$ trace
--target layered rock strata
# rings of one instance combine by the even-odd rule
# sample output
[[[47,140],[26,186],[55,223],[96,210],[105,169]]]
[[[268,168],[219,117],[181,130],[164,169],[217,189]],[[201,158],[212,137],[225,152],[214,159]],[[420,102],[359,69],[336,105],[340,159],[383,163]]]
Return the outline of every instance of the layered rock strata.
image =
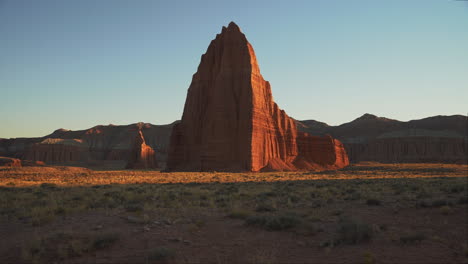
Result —
[[[208,171],[250,171],[273,170],[295,170],[304,168],[295,165],[296,161],[307,162],[316,169],[329,167],[340,168],[348,164],[345,151],[338,141],[327,141],[332,145],[316,151],[330,158],[324,159],[330,163],[322,164],[322,158],[316,159],[306,151],[303,156],[301,151],[306,149],[297,145],[298,134],[295,123],[273,100],[270,84],[262,78],[253,48],[237,25],[231,22],[227,28],[223,27],[222,32],[216,36],[201,59],[197,72],[193,75],[192,82],[189,88],[181,122],[173,127],[167,166],[167,170]],[[312,145],[324,139],[301,137],[301,143]],[[344,158],[332,163],[332,156],[340,157]],[[337,149],[344,154],[335,154]]]

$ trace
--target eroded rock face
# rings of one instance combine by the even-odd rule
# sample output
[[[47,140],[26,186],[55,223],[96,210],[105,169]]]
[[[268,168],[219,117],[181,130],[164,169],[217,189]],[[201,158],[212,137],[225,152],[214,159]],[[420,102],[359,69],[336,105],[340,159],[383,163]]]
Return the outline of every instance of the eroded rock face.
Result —
[[[468,160],[468,131],[468,118],[462,115],[442,116],[436,116],[404,122],[368,114],[364,115],[350,122],[337,126],[332,126],[312,120],[297,121],[298,130],[315,134],[329,134],[341,140],[344,144],[346,151],[351,162],[372,161],[387,163],[396,163],[400,162],[409,163],[431,162],[438,163],[455,163],[466,164]]]
[[[67,139],[51,138],[47,138],[41,142],[33,144],[27,152],[25,156],[25,160],[37,161],[41,161],[50,164],[71,164],[80,162],[87,159],[88,153],[87,145],[81,140],[75,139]]]
[[[307,133],[302,132],[298,132],[297,142],[299,147],[300,157],[295,161],[295,165],[299,168],[304,169],[313,169],[319,167],[323,167],[327,169],[337,169],[349,165],[348,156],[342,143],[336,139],[334,139],[330,136],[318,137],[320,136],[313,136]]]
[[[0,139],[0,155],[12,157],[30,161],[31,167],[36,162],[45,162],[51,165],[80,166],[93,168],[116,169],[122,169],[126,167],[135,150],[135,139],[139,137],[137,132],[140,131],[147,148],[143,147],[143,159],[153,160],[158,160],[158,165],[165,167],[170,134],[173,124],[165,125],[154,125],[146,123],[137,123],[124,126],[106,125],[108,126],[101,125],[85,130],[72,131],[63,129],[59,129],[47,136],[40,138]],[[142,168],[152,168],[156,167],[155,163],[151,161],[138,165]],[[154,152],[154,157],[150,159],[149,150],[150,149]]]
[[[270,85],[261,75],[254,51],[252,47],[237,25],[231,22],[227,28],[223,27],[222,31],[211,43],[203,56],[189,88],[181,122],[174,127],[171,138],[167,169],[172,170],[203,171],[250,171],[273,170],[294,170],[298,169],[293,163],[298,158],[320,165],[320,160],[315,161],[309,160],[311,156],[300,157],[296,140],[297,136],[296,124],[289,116],[274,103]],[[326,150],[333,151],[334,147]]]
[[[143,134],[141,130],[139,130],[135,138],[129,160],[126,166],[127,169],[145,169],[158,168],[156,160],[155,151],[151,147],[146,144]]]

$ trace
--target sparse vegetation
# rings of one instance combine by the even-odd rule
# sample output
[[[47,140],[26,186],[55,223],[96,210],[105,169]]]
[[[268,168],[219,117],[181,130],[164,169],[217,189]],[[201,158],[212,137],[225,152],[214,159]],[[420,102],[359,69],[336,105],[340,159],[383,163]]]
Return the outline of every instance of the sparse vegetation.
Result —
[[[29,229],[42,230],[26,242],[16,242],[22,244],[21,259],[12,262],[48,263],[59,262],[72,258],[86,258],[102,252],[116,252],[134,236],[142,237],[137,243],[150,239],[158,242],[140,245],[148,262],[186,261],[184,249],[209,243],[204,240],[194,241],[210,232],[223,232],[209,237],[209,241],[237,237],[232,243],[232,247],[254,242],[241,240],[239,236],[266,234],[273,240],[293,236],[298,248],[305,247],[325,253],[336,247],[364,247],[365,243],[379,243],[385,241],[403,245],[410,245],[426,240],[426,234],[419,232],[404,232],[412,229],[418,221],[435,230],[429,234],[432,242],[453,245],[458,252],[463,252],[462,243],[453,239],[454,234],[442,232],[438,225],[457,223],[464,219],[468,198],[468,190],[466,186],[468,167],[456,165],[403,165],[379,164],[377,169],[368,164],[328,173],[304,172],[257,173],[167,173],[152,171],[91,171],[79,168],[42,167],[38,170],[33,167],[0,169],[0,220],[4,225],[17,224]],[[242,256],[241,262],[260,260],[272,263],[283,260],[282,255],[274,250],[266,251],[261,247]],[[123,228],[125,232],[119,233],[110,230],[107,222],[93,222],[94,215],[104,215]],[[65,227],[76,217],[88,219],[91,224],[79,232]],[[370,263],[377,262],[371,253],[363,257],[364,251],[358,251],[355,259]],[[166,240],[165,229],[180,233],[170,240]],[[225,260],[229,262],[230,258],[220,254],[210,261]],[[444,166],[451,170],[439,170],[437,174],[430,171],[437,166]],[[237,229],[234,234],[230,233],[229,225]],[[60,245],[51,248],[49,242]],[[50,229],[58,231],[50,235]],[[9,239],[9,234],[1,235]]]
[[[416,233],[411,233],[404,235],[400,237],[400,242],[404,244],[414,243],[416,242],[420,242],[426,239],[427,238],[425,234],[418,232],[414,232]]]
[[[335,240],[335,244],[342,244],[340,243],[349,244],[356,244],[370,241],[372,237],[373,233],[371,226],[365,223],[352,219],[342,219],[338,225],[337,236]]]
[[[373,206],[377,206],[381,205],[381,201],[377,199],[368,199],[366,202],[367,205]]]
[[[288,229],[296,226],[301,223],[301,219],[297,216],[293,214],[284,214],[280,215],[257,215],[246,218],[245,223],[248,225],[261,227],[271,231],[278,231]]]
[[[92,250],[98,250],[107,248],[113,245],[119,239],[119,235],[116,233],[102,233],[104,234],[99,234],[95,236],[91,247]]]
[[[236,219],[245,219],[251,215],[251,213],[249,211],[241,209],[234,209],[236,210],[232,210],[228,215],[228,217]]]
[[[149,252],[148,256],[148,260],[151,261],[164,261],[174,257],[175,255],[175,251],[172,249],[164,247],[158,247]]]

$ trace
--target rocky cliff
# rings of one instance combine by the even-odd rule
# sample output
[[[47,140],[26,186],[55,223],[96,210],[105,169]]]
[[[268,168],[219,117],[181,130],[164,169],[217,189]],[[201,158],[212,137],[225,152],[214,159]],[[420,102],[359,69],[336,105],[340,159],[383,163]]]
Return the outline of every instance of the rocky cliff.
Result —
[[[85,130],[72,131],[63,129],[56,130],[52,134],[39,138],[0,139],[0,155],[35,161],[42,161],[48,164],[66,165],[120,169],[127,167],[150,168],[155,168],[157,165],[164,166],[166,161],[169,139],[173,124],[159,126],[143,123],[131,124],[133,125],[119,126],[111,125],[105,126],[101,125]],[[135,156],[137,152],[140,153],[138,158]]]
[[[366,114],[350,122],[337,126],[332,126],[313,120],[297,121],[297,126],[299,130],[320,135],[328,134],[341,140],[344,144],[351,162],[370,161],[375,161],[387,163],[412,162],[468,163],[468,135],[467,131],[468,125],[468,120],[466,116],[459,115],[449,116],[437,116],[405,122]]]
[[[298,136],[295,123],[273,100],[270,84],[262,78],[253,48],[237,25],[231,22],[227,28],[223,27],[222,31],[210,44],[206,52],[202,57],[197,71],[193,76],[188,92],[181,122],[175,126],[172,133],[167,168],[171,170],[206,171],[216,170],[229,171],[292,170],[301,169],[294,164],[298,160],[305,160],[317,168],[322,168],[321,159],[315,159],[313,155],[301,155],[296,140]],[[347,165],[347,157],[339,141],[327,141],[333,146],[323,148],[323,155],[329,156],[326,166],[338,168]],[[340,149],[344,155],[343,162],[333,163],[331,156],[335,156],[335,149]],[[312,141],[311,146],[316,138],[303,137],[301,141]]]

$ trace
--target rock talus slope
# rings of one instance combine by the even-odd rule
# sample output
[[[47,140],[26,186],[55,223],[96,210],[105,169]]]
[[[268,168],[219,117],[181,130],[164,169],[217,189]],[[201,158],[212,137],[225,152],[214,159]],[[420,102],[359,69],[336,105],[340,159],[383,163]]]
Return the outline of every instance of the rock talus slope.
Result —
[[[173,127],[167,165],[167,170],[208,171],[213,170],[230,171],[293,170],[306,168],[338,168],[348,165],[346,154],[340,142],[326,139],[331,146],[315,151],[315,156],[308,153],[301,155],[300,150],[308,148],[298,147],[296,124],[273,100],[270,84],[261,75],[253,48],[237,25],[231,22],[227,28],[223,27],[222,31],[210,44],[206,52],[202,57],[197,72],[193,75],[192,82],[189,88],[181,122]],[[319,137],[303,137],[300,141],[313,146],[315,140],[322,141]],[[327,156],[326,163],[321,164],[322,160],[313,158],[322,155]],[[340,154],[334,153],[338,148]],[[311,164],[307,167],[303,164]]]

